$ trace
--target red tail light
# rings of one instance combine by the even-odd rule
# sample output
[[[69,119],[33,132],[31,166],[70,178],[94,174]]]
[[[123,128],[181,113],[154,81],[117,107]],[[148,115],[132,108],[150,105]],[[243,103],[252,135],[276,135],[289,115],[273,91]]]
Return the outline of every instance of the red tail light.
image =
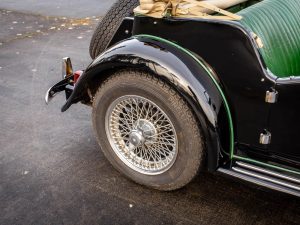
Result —
[[[74,86],[76,84],[83,73],[83,71],[79,70],[81,71],[76,71],[74,74]]]

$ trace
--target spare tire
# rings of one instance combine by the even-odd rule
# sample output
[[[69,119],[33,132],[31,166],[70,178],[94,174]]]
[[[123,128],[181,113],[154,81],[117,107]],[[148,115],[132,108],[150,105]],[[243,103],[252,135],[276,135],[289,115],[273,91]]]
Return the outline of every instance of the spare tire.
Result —
[[[89,49],[91,58],[93,59],[97,57],[98,55],[104,51],[112,38],[122,21],[125,17],[132,16],[134,8],[138,6],[139,4],[139,0],[118,0],[111,8],[100,22],[97,27],[93,35],[90,43],[90,47]]]

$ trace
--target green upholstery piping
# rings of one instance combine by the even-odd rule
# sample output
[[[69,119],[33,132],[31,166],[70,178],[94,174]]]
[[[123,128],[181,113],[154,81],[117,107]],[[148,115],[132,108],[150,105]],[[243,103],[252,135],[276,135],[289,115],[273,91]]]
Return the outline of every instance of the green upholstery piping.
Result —
[[[238,14],[244,18],[240,22],[241,24],[256,34],[262,40],[264,47],[260,49],[263,58],[268,68],[271,70],[273,74],[279,77],[300,76],[300,0],[265,0],[241,11]]]

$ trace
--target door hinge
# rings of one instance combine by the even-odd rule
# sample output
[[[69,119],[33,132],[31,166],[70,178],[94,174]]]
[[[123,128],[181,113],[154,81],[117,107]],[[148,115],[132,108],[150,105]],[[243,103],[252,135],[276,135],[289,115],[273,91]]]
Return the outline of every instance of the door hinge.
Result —
[[[269,131],[265,130],[264,129],[263,133],[260,134],[260,136],[259,143],[263,145],[266,145],[271,144],[271,133]]]
[[[276,103],[278,99],[278,91],[277,91],[273,88],[272,88],[266,92],[265,102],[266,101],[268,103]]]

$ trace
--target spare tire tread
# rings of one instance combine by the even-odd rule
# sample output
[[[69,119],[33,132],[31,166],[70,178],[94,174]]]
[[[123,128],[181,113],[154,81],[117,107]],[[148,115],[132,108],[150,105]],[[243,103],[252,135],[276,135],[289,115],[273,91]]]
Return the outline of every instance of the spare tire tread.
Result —
[[[96,58],[99,54],[105,50],[111,39],[124,18],[133,15],[133,9],[139,4],[139,0],[120,0],[115,3],[100,22],[97,27],[92,37],[89,50],[90,51],[90,55],[92,59]]]

